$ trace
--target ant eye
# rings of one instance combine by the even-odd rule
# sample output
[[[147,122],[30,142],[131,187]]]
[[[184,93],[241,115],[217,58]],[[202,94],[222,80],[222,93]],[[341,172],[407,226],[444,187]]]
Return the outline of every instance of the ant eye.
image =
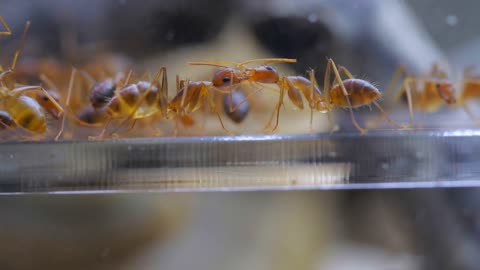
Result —
[[[266,69],[270,71],[271,71],[275,70],[270,66],[265,66]]]
[[[227,83],[231,81],[231,78],[229,77],[224,77],[222,81],[225,83]]]
[[[47,96],[43,95],[42,98],[44,101],[49,101],[49,98]]]

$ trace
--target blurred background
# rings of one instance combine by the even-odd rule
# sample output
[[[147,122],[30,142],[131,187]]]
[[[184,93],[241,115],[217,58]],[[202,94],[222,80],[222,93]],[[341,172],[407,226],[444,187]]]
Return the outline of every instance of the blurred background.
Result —
[[[0,197],[0,269],[328,269],[479,269],[479,197],[476,189],[427,190],[251,192],[233,193],[127,194],[31,196]],[[299,59],[297,64],[278,67],[284,75],[305,75],[307,69],[314,68],[321,83],[327,56],[345,66],[357,76],[373,82],[382,90],[386,88],[397,65],[401,64],[414,74],[426,74],[436,62],[449,70],[452,78],[460,78],[463,69],[480,61],[477,11],[480,4],[475,0],[454,1],[308,0],[236,1],[232,0],[94,1],[63,1],[59,0],[29,1],[3,0],[0,4],[0,13],[11,27],[15,38],[2,38],[0,54],[2,64],[8,62],[18,43],[19,34],[26,20],[32,21],[23,55],[23,60],[44,58],[81,65],[107,55],[123,59],[139,70],[151,70],[167,65],[170,81],[176,74],[195,80],[209,80],[214,69],[188,66],[188,61],[240,61],[257,58],[286,57]],[[298,126],[308,131],[308,121],[296,121],[303,112],[282,113],[279,132],[299,132]],[[266,119],[251,118],[241,125],[228,124],[235,130],[257,130]],[[341,111],[335,117],[343,128],[350,129],[347,113]],[[326,121],[317,121],[315,128],[327,131]],[[385,107],[394,93],[384,90]],[[455,117],[450,110],[438,117]],[[262,99],[269,100],[268,92]]]

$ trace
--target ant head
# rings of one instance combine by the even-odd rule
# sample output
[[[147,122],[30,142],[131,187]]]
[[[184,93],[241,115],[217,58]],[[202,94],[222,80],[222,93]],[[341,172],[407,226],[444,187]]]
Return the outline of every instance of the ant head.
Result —
[[[438,93],[443,100],[448,104],[453,104],[457,101],[456,100],[454,93],[454,87],[452,83],[448,80],[441,80],[437,82],[436,83],[436,88]]]
[[[240,79],[238,78],[236,70],[235,70],[231,68],[225,68],[216,72],[212,80],[213,85],[220,88],[223,87],[227,87],[236,84],[240,83]]]
[[[279,76],[277,70],[273,68],[274,67],[267,65],[263,65],[265,66],[260,66],[253,69],[252,68],[253,73],[251,76],[254,81],[261,83],[277,83],[279,79]]]
[[[47,91],[50,96],[51,97],[48,97],[45,93],[41,93],[37,94],[35,99],[38,103],[43,108],[52,116],[56,119],[60,119],[62,115],[63,111],[60,111],[57,105],[49,98],[53,98],[58,104],[60,101],[60,95],[56,92],[52,90],[47,90]]]

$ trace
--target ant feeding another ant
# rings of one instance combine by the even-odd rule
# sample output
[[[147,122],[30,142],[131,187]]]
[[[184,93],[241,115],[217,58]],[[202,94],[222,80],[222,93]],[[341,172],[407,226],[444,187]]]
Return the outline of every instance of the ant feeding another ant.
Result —
[[[352,109],[366,105],[373,104],[377,107],[388,122],[397,127],[402,128],[407,127],[401,125],[390,119],[380,105],[376,102],[381,96],[380,91],[371,84],[364,80],[354,78],[346,68],[342,67],[338,69],[332,59],[328,60],[324,83],[324,95],[319,88],[312,70],[308,79],[301,76],[279,76],[277,71],[271,67],[264,65],[254,68],[247,68],[246,64],[256,63],[261,62],[265,63],[280,62],[292,63],[297,61],[294,59],[274,59],[255,59],[240,63],[220,62],[192,62],[191,65],[205,65],[221,67],[224,68],[216,72],[212,80],[212,84],[218,88],[222,89],[226,87],[230,87],[230,99],[232,95],[232,86],[247,81],[253,83],[274,84],[278,86],[280,90],[279,100],[269,121],[266,127],[270,126],[274,116],[276,113],[276,121],[271,131],[277,130],[279,122],[279,116],[280,108],[283,104],[283,100],[286,92],[288,97],[295,106],[300,109],[304,109],[304,99],[306,100],[311,111],[310,122],[312,126],[313,118],[313,112],[330,113],[335,107],[348,108],[350,111],[352,122],[361,133],[365,133],[367,130],[361,127],[355,119]],[[336,84],[331,87],[330,76],[331,70],[333,70]],[[230,106],[230,112],[235,111],[243,102],[239,102],[235,107]],[[349,79],[343,80],[340,75],[342,71]],[[233,64],[234,67],[225,66],[225,64]],[[244,98],[247,100],[249,96]]]
[[[264,84],[272,84],[276,85],[279,83],[280,77],[276,69],[269,65],[273,63],[295,63],[297,59],[279,58],[267,58],[265,59],[255,59],[246,61],[239,63],[222,61],[204,62],[190,62],[189,65],[201,65],[218,67],[222,68],[216,72],[213,77],[211,83],[219,93],[228,94],[228,96],[223,99],[224,108],[227,113],[227,116],[236,116],[233,113],[246,103],[250,97],[266,87]],[[255,91],[248,93],[241,101],[240,98],[241,94],[237,94],[234,101],[234,88],[239,84],[245,82],[249,83]],[[247,65],[254,63],[261,63],[261,65],[256,67],[248,67]],[[245,112],[241,113],[237,113],[238,117],[246,113]],[[247,107],[244,107],[244,112]],[[272,131],[276,129],[275,127]]]

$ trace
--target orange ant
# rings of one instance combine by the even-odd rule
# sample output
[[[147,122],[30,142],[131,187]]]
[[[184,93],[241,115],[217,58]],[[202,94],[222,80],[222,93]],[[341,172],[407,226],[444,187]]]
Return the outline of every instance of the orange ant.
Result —
[[[47,119],[42,106],[47,104],[51,110],[55,112],[55,117],[64,112],[62,108],[46,90],[39,86],[17,86],[14,79],[14,71],[16,63],[22,49],[26,34],[30,25],[30,21],[27,21],[22,36],[19,48],[15,52],[11,66],[8,70],[0,69],[0,97],[3,107],[17,125],[31,132],[38,133],[44,133],[47,128]],[[35,92],[35,99],[23,93]],[[5,21],[0,16],[2,24],[6,25]],[[36,100],[38,99],[42,100],[42,105]]]
[[[377,101],[381,96],[381,92],[373,85],[366,80],[355,78],[345,67],[341,66],[338,69],[332,58],[328,58],[327,68],[325,72],[324,85],[325,96],[318,101],[323,103],[320,108],[327,112],[331,111],[335,107],[345,108],[349,110],[352,123],[361,133],[366,133],[368,130],[359,125],[354,116],[353,109],[371,104],[375,105],[385,119],[392,125],[399,128],[407,128],[409,125],[401,125],[392,120],[383,109]],[[336,84],[331,87],[331,71],[333,71]],[[344,80],[341,77],[340,73],[342,73],[348,78]],[[311,71],[311,79],[315,82],[315,78],[313,75],[313,71]]]
[[[300,109],[304,109],[303,98],[307,101],[311,111],[310,123],[312,123],[313,111],[317,111],[323,113],[330,113],[336,107],[346,108],[350,110],[351,120],[355,127],[363,134],[368,131],[360,126],[353,115],[353,109],[359,107],[371,104],[373,103],[387,120],[391,124],[400,128],[405,128],[389,118],[381,106],[375,101],[380,98],[381,94],[377,88],[365,80],[354,78],[350,72],[344,67],[337,68],[333,60],[328,58],[324,81],[324,95],[320,90],[314,75],[314,71],[310,70],[309,75],[310,79],[300,76],[287,76],[279,78],[277,84],[280,89],[280,94],[279,101],[275,107],[276,113],[276,123],[272,130],[274,130],[278,127],[279,113],[280,108],[283,104],[283,99],[286,91],[287,95],[294,105]],[[331,70],[333,70],[336,84],[331,87]],[[343,80],[340,75],[341,71],[349,78]]]
[[[408,74],[404,66],[398,66],[393,76],[389,87],[391,89],[401,75],[405,76],[400,89],[397,93],[393,100],[395,103],[404,93],[406,96],[409,108],[409,125],[413,125],[414,120],[413,111],[415,107],[418,111],[429,112],[434,112],[439,110],[441,106],[455,104],[457,101],[454,94],[454,88],[452,83],[448,78],[447,73],[440,69],[437,64],[434,64],[428,76],[423,77],[415,76]],[[468,108],[464,107],[468,114]],[[421,86],[419,88],[419,82]]]
[[[168,105],[168,112],[173,114],[174,116],[181,117],[182,121],[185,116],[196,111],[201,107],[202,101],[206,100],[210,107],[211,111],[216,113],[217,116],[222,127],[227,133],[232,134],[225,126],[219,113],[216,108],[212,95],[211,90],[217,90],[210,81],[199,81],[179,80],[177,75],[177,92]]]

